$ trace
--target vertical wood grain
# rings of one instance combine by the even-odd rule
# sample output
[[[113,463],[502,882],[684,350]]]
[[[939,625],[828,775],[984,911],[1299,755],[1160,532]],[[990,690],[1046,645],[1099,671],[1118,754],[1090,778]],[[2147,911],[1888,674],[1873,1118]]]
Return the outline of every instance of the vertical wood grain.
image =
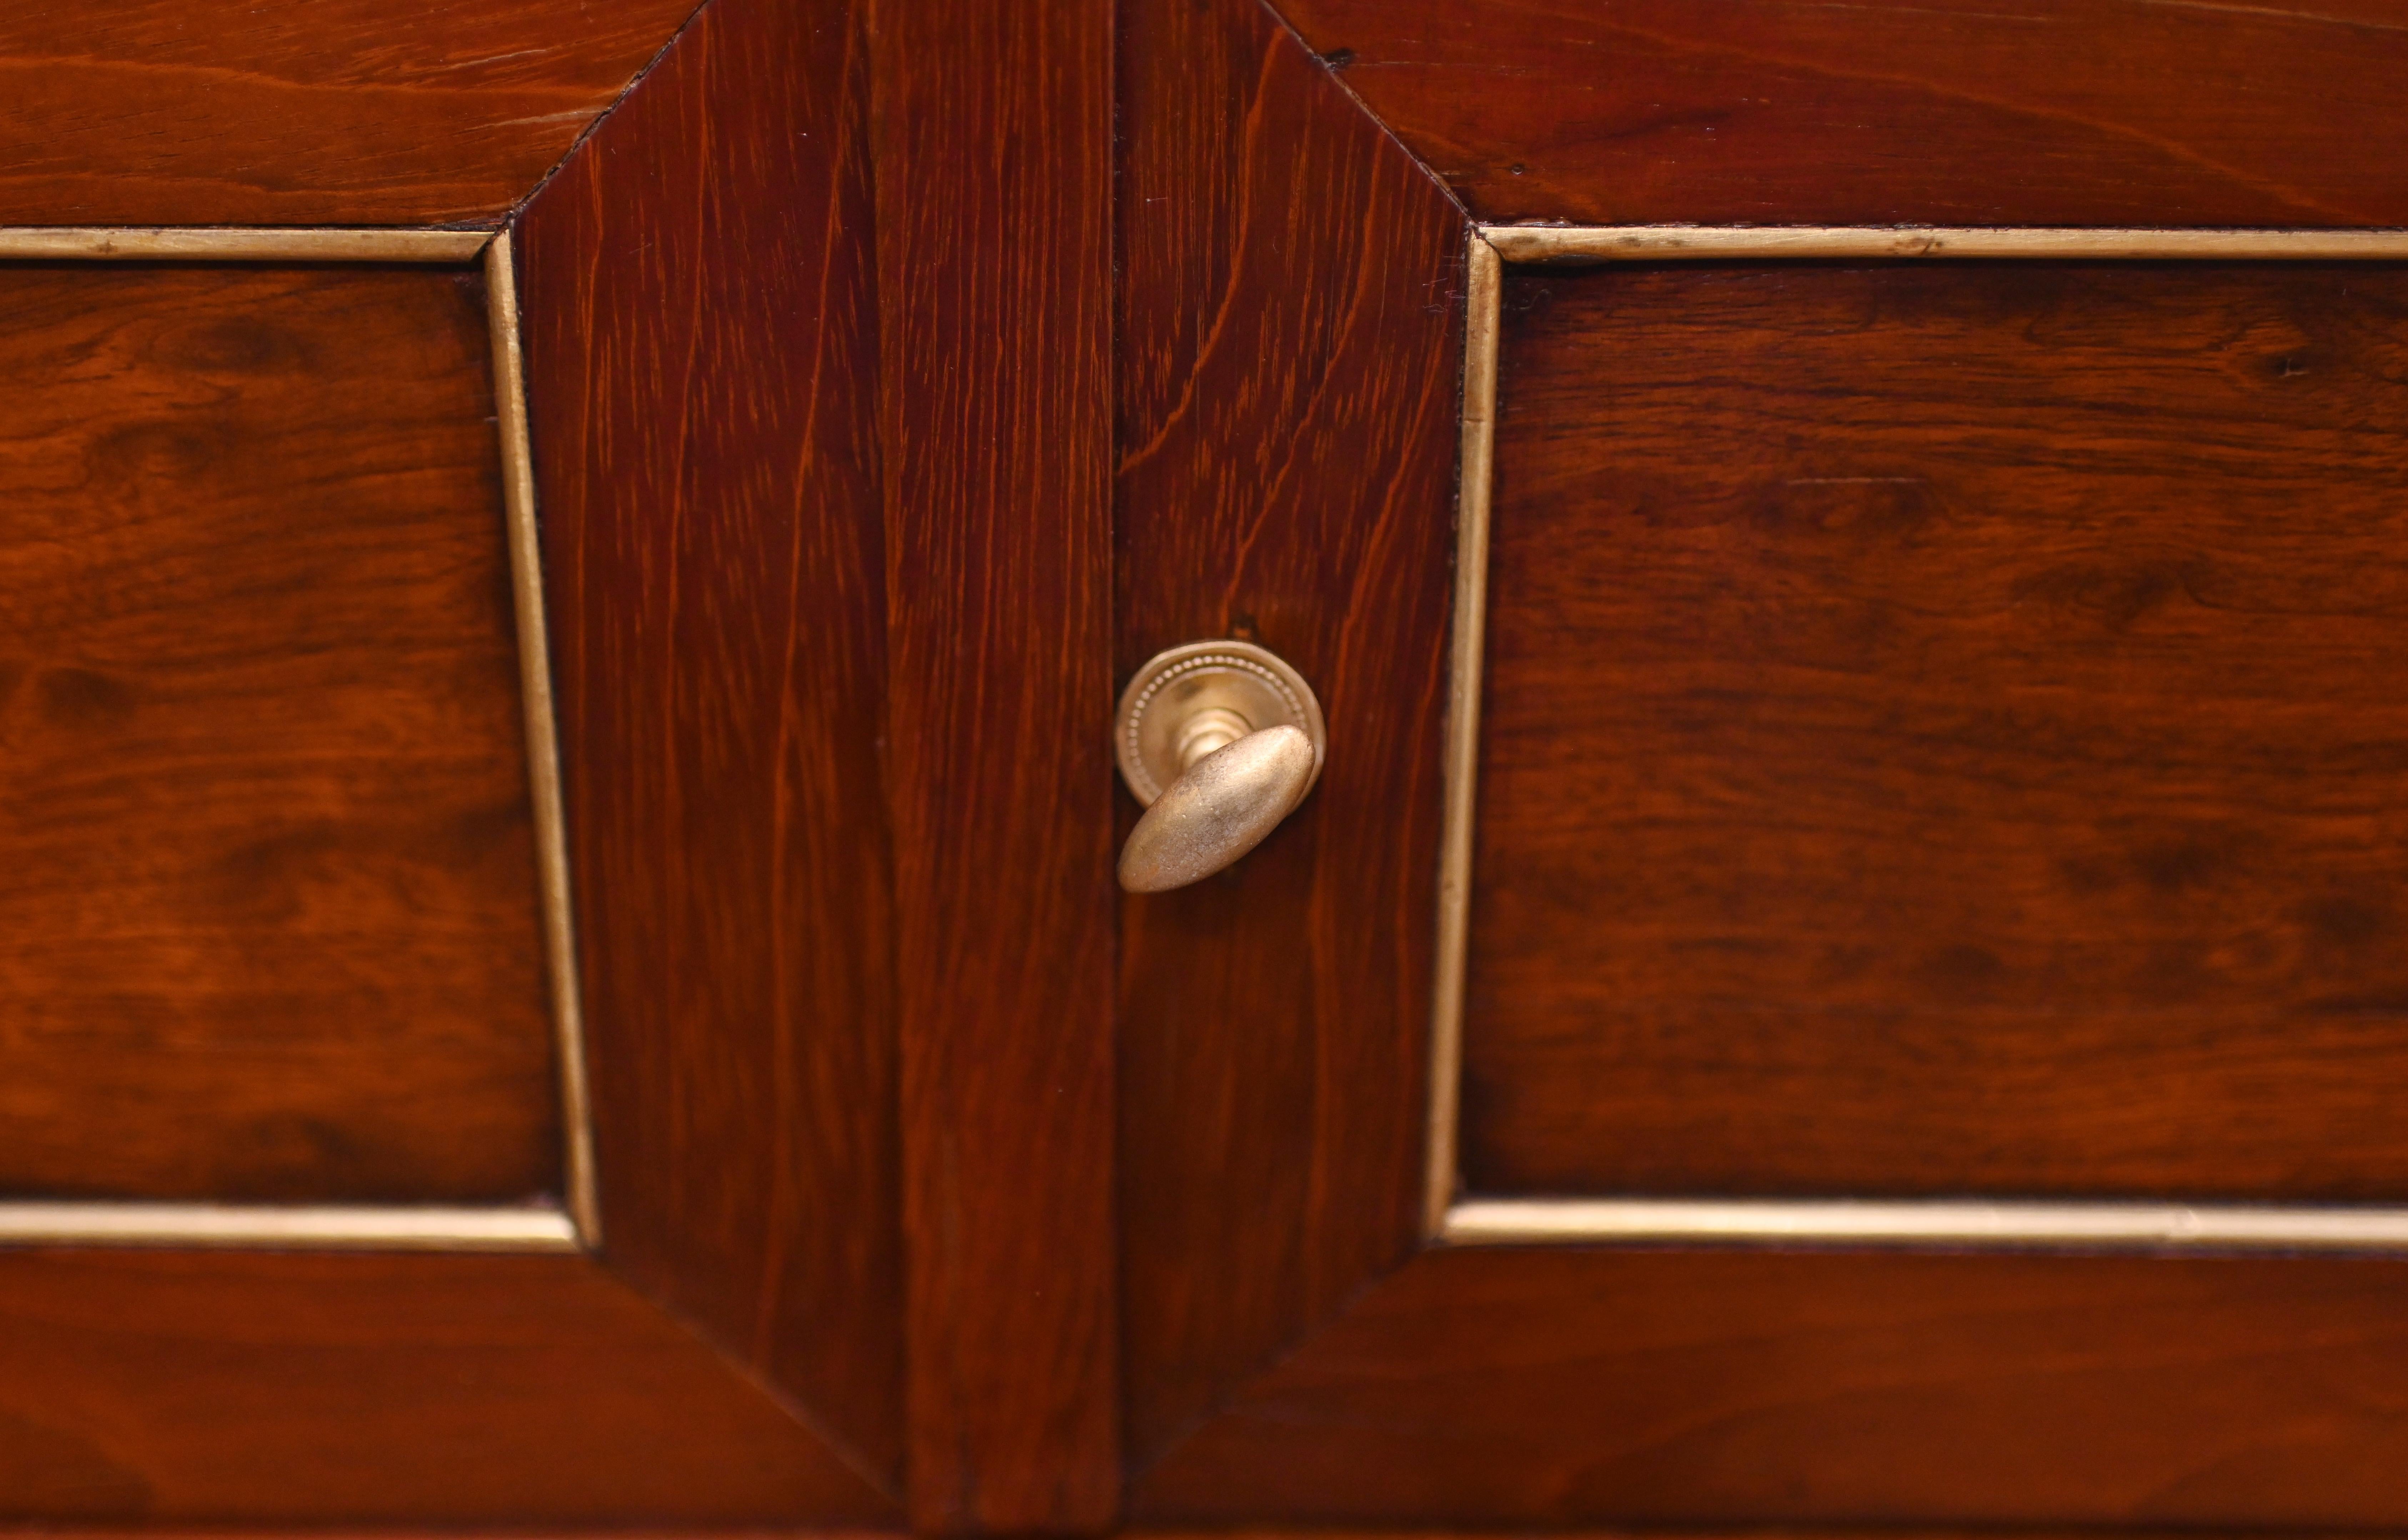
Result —
[[[856,12],[841,1],[718,0],[527,210],[522,231],[534,445],[556,627],[559,700],[609,1264],[799,1401],[878,1483],[899,1482],[902,1444],[889,889],[881,760],[884,572],[876,441],[866,43]]]
[[[881,424],[886,468],[892,792],[897,891],[908,1284],[911,1516],[925,1529],[1075,1530],[1107,1525],[1117,1505],[1112,1144],[1110,537],[1111,12],[1108,0],[960,6],[940,0],[879,0],[875,56],[882,346]]]
[[[1254,0],[1132,0],[1123,7],[1115,651],[1123,677],[1163,646],[1227,635],[1259,641],[1299,668],[1328,712],[1330,751],[1319,787],[1268,841],[1230,871],[1178,892],[1125,899],[1120,983],[1129,1439],[1137,1464],[1416,1245],[1424,1133],[1423,1060],[1431,989],[1456,422],[1463,221],[1444,194]]]

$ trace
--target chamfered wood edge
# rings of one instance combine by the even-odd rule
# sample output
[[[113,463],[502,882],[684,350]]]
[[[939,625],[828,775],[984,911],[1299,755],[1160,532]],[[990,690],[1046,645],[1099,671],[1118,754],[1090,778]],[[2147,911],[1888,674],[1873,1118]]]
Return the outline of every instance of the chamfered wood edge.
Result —
[[[2047,258],[2096,260],[2397,260],[2408,257],[2408,229],[2249,229],[1851,226],[1556,226],[1480,225],[1479,234],[1509,263],[1580,263],[1617,261],[1915,258]]]
[[[147,228],[0,226],[0,259],[57,260],[465,263],[476,259],[495,237],[492,230],[408,228],[150,227]]]
[[[2351,261],[2408,260],[2408,229],[1953,228],[1476,225],[1469,237],[1455,622],[1451,666],[1431,1056],[1425,1229],[1429,1244],[1448,1247],[1624,1243],[1836,1244],[1873,1247],[2180,1249],[2384,1254],[2408,1250],[2408,1209],[2151,1203],[1881,1201],[1487,1198],[1458,1202],[1461,1058],[1485,616],[1486,578],[1503,266],[1673,260],[1952,259]]]
[[[600,1230],[566,854],[566,844],[510,239],[507,230],[0,227],[0,260],[109,260],[467,263],[482,255],[524,719],[565,1144],[563,1173],[567,1207],[353,1204],[290,1205],[119,1202],[0,1202],[0,1245],[212,1246],[484,1252],[574,1252],[597,1246]]]

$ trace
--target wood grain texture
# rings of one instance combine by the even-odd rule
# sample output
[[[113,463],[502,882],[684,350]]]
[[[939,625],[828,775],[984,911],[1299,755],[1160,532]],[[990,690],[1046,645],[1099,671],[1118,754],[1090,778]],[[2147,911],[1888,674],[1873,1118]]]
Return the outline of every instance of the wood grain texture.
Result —
[[[1113,1200],[1111,573],[1112,14],[1109,0],[966,7],[935,0],[879,0],[875,49],[882,440],[886,465],[891,778],[898,914],[908,1282],[910,1511],[917,1528],[1060,1531],[1105,1527],[1118,1504]]]
[[[2393,1109],[2408,1088],[2408,963],[2398,896],[2408,877],[2408,713],[2395,682],[2408,615],[2399,468],[2408,444],[2408,273],[2390,266],[1999,265],[1646,269],[1510,279],[1503,341],[1487,697],[1467,1029],[1465,1170],[1475,1191],[2071,1194],[2357,1200],[2408,1195],[2408,1144]]]
[[[0,267],[1,439],[0,630],[0,1190],[16,1196],[504,1202],[558,1189],[559,1148],[480,281],[460,269],[27,266]]]
[[[1320,65],[1252,0],[1205,6],[1135,0],[1122,7],[1116,676],[1168,645],[1230,635],[1262,642],[1304,672],[1327,710],[1331,748],[1318,789],[1269,841],[1226,874],[1174,893],[1123,899],[1120,980],[1124,1259],[1128,1440],[1138,1463],[1415,1244],[1408,1171],[1421,1159],[1421,1043],[1427,1031],[1455,447],[1462,221],[1441,190],[1350,102]],[[1138,810],[1120,797],[1123,834]]]
[[[892,923],[882,767],[884,613],[864,39],[856,7],[718,0],[530,208],[522,225],[533,432],[550,578],[609,1263],[810,1407],[881,1485],[899,1490],[902,1436]]]
[[[1804,0],[1281,0],[1312,48],[1342,63],[1345,82],[1485,220],[1561,219],[1583,223],[2293,225],[2408,225],[2408,166],[2389,151],[2408,124],[2397,83],[2408,66],[2408,9],[2395,0],[2281,0],[2264,5],[2160,4],[2153,0],[1879,0],[1839,7]]]
[[[1437,1254],[1386,1281],[1159,1465],[1132,1497],[1140,1520],[1159,1523],[1582,1524],[2386,1528],[2408,1509],[2408,1292],[2400,1261],[1546,1251]]]
[[[608,6],[552,0],[101,0],[71,8],[18,5],[0,16],[0,203],[7,223],[29,224],[159,224],[425,223],[495,218],[525,196],[695,8],[695,0],[626,0]]]
[[[0,1516],[15,1520],[159,1524],[590,1526],[869,1523],[884,1515],[882,1500],[760,1387],[585,1259],[19,1251],[0,1258]]]

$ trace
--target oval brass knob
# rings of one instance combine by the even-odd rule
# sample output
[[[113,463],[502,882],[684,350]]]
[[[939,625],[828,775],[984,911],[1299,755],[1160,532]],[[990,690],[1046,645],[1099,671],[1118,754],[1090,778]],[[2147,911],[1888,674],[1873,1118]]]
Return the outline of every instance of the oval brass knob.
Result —
[[[1118,877],[1123,887],[1133,892],[1158,892],[1183,886],[1228,867],[1254,848],[1295,808],[1312,780],[1314,755],[1310,736],[1297,727],[1283,725],[1249,733],[1203,756],[1152,805],[1132,832],[1118,861]]]
[[[1228,867],[1254,848],[1301,801],[1316,781],[1326,748],[1325,719],[1310,687],[1283,659],[1248,642],[1211,641],[1174,648],[1149,661],[1128,684],[1116,716],[1116,753],[1125,781],[1147,812],[1130,836],[1118,865],[1119,881],[1130,892],[1158,892],[1185,885]]]

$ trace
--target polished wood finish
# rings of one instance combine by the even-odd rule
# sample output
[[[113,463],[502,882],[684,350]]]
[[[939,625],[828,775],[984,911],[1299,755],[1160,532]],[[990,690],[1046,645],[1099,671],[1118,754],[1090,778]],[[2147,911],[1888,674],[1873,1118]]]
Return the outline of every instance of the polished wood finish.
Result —
[[[546,545],[609,1262],[810,1410],[883,1488],[900,1490],[902,1453],[892,903],[884,835],[882,517],[877,448],[865,40],[853,7],[718,0],[531,206],[520,227],[534,441]]]
[[[1741,1525],[2385,1528],[2408,1510],[2408,1411],[2397,1390],[2408,1360],[2408,1270],[2399,1261],[1541,1250],[1438,1253],[1389,1280],[1264,1376],[1143,1478],[1132,1504],[1146,1522],[1252,1525],[1269,1514],[1300,1523]]]
[[[18,5],[0,16],[0,206],[9,223],[27,224],[411,224],[495,219],[524,197],[695,9],[695,0],[505,0],[479,5],[441,0],[102,0],[70,8]]]
[[[132,267],[0,266],[0,498],[9,512],[0,542],[0,1190],[12,1196],[494,1202],[558,1191],[560,1128],[544,984],[481,284],[467,269]]]
[[[968,8],[943,0],[881,0],[875,32],[881,430],[886,470],[891,778],[897,911],[908,1274],[910,1514],[922,1529],[1068,1530],[1109,1523],[1118,1498],[1113,1232],[1111,569],[1112,15],[1109,0]]]
[[[883,1501],[768,1393],[601,1270],[582,1259],[394,1256],[343,1257],[104,1252],[0,1254],[0,1514],[13,1519],[163,1525],[425,1526],[867,1525],[883,1516]]]
[[[2347,266],[2116,266],[2058,264],[1638,269],[1511,277],[1505,300],[1485,733],[1466,1035],[1464,1167],[1473,1191],[2054,1194],[2367,1200],[2408,1196],[2408,1144],[2394,1108],[2408,1087],[2408,968],[2394,896],[2408,879],[2408,720],[2384,640],[2408,596],[2391,554],[2408,537],[2396,470],[2408,445],[2408,269]]]
[[[2395,0],[2285,0],[2248,6],[2159,4],[2150,0],[1875,0],[1842,6],[1790,0],[1281,0],[1279,7],[1315,49],[1340,65],[1346,84],[1485,220],[1561,219],[1577,223],[2334,225],[2408,225],[2408,166],[2391,150],[2408,127],[2398,82],[2408,70],[2408,10]]]
[[[1354,108],[1320,65],[1257,7],[1141,2],[1122,8],[1116,660],[1120,678],[1169,644],[1232,635],[1266,644],[1304,672],[1327,710],[1331,747],[1318,788],[1270,839],[1230,871],[1179,892],[1123,899],[1120,985],[1127,1420],[1133,1458],[1141,1461],[1414,1245],[1417,1215],[1404,1173],[1420,1161],[1424,1088],[1417,1063],[1428,1015],[1454,461],[1462,222],[1441,190]]]

